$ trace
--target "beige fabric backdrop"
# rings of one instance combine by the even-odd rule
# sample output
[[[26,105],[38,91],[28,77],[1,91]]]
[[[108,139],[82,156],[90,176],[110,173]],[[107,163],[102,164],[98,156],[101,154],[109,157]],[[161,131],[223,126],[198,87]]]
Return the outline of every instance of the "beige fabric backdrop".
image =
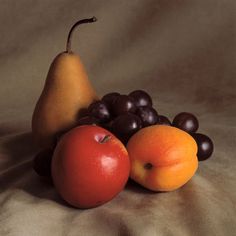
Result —
[[[50,0],[33,1],[29,0],[0,0],[0,7],[0,124],[0,235],[19,236],[86,235],[130,235],[134,236],[173,235],[177,236],[200,235],[236,235],[236,160],[235,156],[236,132],[236,74],[236,46],[235,42],[236,2],[232,0],[182,0],[170,1],[158,0],[108,1],[84,0],[80,1]],[[87,210],[79,210],[68,207],[62,202],[51,185],[40,180],[31,168],[31,161],[38,149],[32,144],[30,132],[30,121],[34,105],[42,89],[49,65],[56,55],[65,49],[65,42],[68,30],[77,19],[94,16],[98,17],[98,22],[92,25],[82,27],[74,34],[73,49],[79,53],[87,69],[90,78],[100,95],[112,91],[126,93],[136,89],[146,89],[153,97],[155,106],[159,113],[167,115],[172,119],[177,112],[186,111],[192,112],[198,116],[200,121],[200,131],[212,137],[215,145],[215,151],[211,159],[201,163],[197,173],[189,183],[179,190],[169,193],[154,194],[131,184],[112,201],[98,208]]]

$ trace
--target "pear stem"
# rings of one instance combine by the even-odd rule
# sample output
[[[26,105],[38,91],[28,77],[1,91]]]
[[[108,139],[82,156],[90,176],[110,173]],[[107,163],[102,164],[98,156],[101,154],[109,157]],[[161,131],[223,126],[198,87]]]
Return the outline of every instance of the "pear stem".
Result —
[[[67,53],[71,53],[72,52],[71,49],[71,41],[72,35],[74,31],[75,28],[80,25],[86,23],[92,23],[97,21],[97,18],[95,17],[91,17],[93,18],[84,19],[77,21],[71,28],[68,35],[67,40],[66,47],[66,51]]]

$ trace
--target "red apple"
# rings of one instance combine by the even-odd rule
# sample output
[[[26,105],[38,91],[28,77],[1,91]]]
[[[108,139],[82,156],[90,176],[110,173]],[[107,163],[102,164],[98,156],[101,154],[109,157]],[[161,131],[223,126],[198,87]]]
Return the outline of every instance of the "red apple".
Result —
[[[52,160],[52,175],[53,181],[58,192],[65,201],[74,206],[80,208],[89,208],[98,206],[107,202],[115,197],[124,187],[128,179],[130,170],[130,162],[127,150],[121,142],[110,132],[100,127],[92,125],[82,125],[71,130],[62,137],[56,147]]]

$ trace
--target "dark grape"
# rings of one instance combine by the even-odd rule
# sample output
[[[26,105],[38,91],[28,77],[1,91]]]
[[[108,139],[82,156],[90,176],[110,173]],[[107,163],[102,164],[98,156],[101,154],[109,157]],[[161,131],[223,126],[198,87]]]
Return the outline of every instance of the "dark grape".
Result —
[[[48,149],[40,152],[36,155],[33,161],[33,168],[38,175],[42,177],[50,177],[51,175],[51,164],[53,153],[53,149]]]
[[[171,126],[171,122],[170,121],[167,117],[162,115],[158,115],[158,119],[157,124],[163,125],[167,125]]]
[[[139,116],[142,121],[143,128],[144,127],[145,127],[156,124],[158,120],[158,115],[157,111],[153,108],[148,106],[140,106],[142,107],[138,107],[136,114]]]
[[[114,115],[117,116],[124,114],[128,112],[133,113],[136,111],[136,106],[133,98],[126,95],[120,95],[115,100],[113,104],[112,110]]]
[[[82,125],[86,125],[99,124],[99,119],[96,118],[91,116],[85,116],[81,118],[80,118],[77,123],[78,126]]]
[[[98,119],[101,122],[106,122],[110,120],[110,113],[108,109],[108,108],[104,102],[100,101],[96,101],[92,103],[91,103],[89,107],[88,108],[89,115],[94,117]]]
[[[125,144],[127,143],[130,137],[140,129],[142,128],[142,122],[140,118],[136,115],[130,113],[126,113],[126,114],[121,115],[118,117],[113,121],[111,129],[114,134]]]
[[[199,133],[192,133],[191,135],[195,140],[197,144],[198,148],[197,156],[199,161],[203,161],[207,159],[212,155],[214,147],[212,140],[206,135]]]
[[[110,122],[100,124],[101,128],[102,126],[103,128],[108,130],[111,131],[113,122],[113,120],[109,121]]]
[[[174,119],[172,123],[172,125],[185,131],[189,133],[191,133],[196,132],[199,126],[199,124],[198,120],[193,114],[185,112],[184,112],[177,114]]]
[[[128,95],[134,98],[135,102],[135,104],[137,107],[142,106],[152,106],[152,100],[149,94],[146,92],[142,90],[136,90],[132,92]]]
[[[120,94],[116,92],[112,92],[110,93],[109,93],[103,96],[101,100],[108,106],[108,107],[110,111],[113,106],[113,104],[115,100],[119,95],[120,97]]]

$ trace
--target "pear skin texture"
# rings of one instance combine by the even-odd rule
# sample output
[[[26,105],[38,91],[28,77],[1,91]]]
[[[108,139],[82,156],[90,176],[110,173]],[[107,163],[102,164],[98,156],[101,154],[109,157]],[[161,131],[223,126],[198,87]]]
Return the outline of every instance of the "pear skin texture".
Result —
[[[79,114],[82,110],[87,108],[93,101],[98,99],[98,97],[88,78],[86,71],[78,55],[71,53],[63,52],[58,55],[51,64],[44,87],[34,110],[32,120],[32,133],[36,143],[39,147],[44,148],[54,147],[57,135],[66,131],[76,126]]]

